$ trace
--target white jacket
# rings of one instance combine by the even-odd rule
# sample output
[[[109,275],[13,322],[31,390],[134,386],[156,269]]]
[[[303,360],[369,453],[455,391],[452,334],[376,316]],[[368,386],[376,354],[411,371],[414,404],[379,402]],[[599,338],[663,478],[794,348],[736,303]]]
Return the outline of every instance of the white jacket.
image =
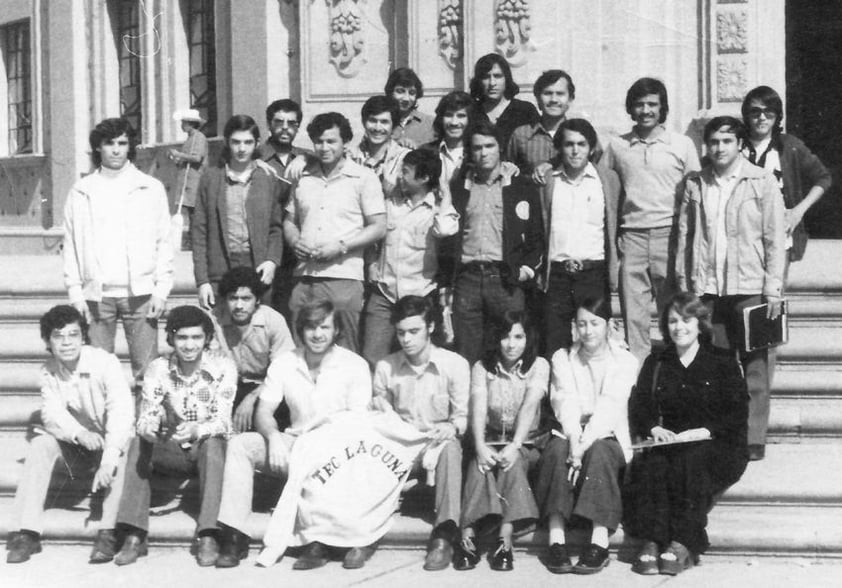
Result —
[[[173,284],[173,253],[170,238],[170,217],[166,192],[161,182],[137,169],[132,163],[122,173],[129,174],[128,181],[131,186],[124,215],[131,220],[127,237],[128,255],[129,288],[132,295],[137,296],[150,294],[165,300],[169,294]],[[102,273],[98,256],[110,244],[102,242],[99,225],[108,220],[99,218],[93,197],[97,188],[99,170],[77,181],[69,192],[64,211],[64,279],[71,303],[102,300]]]
[[[632,454],[627,412],[628,401],[632,387],[637,380],[638,362],[632,354],[609,339],[609,360],[601,389],[597,391],[595,399],[589,395],[591,374],[580,353],[581,345],[576,342],[569,351],[562,348],[553,355],[550,400],[556,417],[561,424],[564,433],[568,438],[579,436],[585,450],[596,440],[614,436],[622,448],[627,462],[631,460]],[[581,425],[583,414],[591,414],[587,424],[583,429]]]

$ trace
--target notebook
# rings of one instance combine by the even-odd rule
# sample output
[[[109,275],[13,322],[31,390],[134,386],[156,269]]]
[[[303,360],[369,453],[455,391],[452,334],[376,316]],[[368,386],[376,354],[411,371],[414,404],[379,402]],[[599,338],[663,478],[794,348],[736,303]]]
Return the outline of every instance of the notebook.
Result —
[[[767,315],[768,306],[766,303],[743,308],[742,335],[741,340],[743,351],[752,351],[772,347],[788,342],[788,314],[787,301],[783,300],[781,306],[781,313],[775,320],[768,320]]]

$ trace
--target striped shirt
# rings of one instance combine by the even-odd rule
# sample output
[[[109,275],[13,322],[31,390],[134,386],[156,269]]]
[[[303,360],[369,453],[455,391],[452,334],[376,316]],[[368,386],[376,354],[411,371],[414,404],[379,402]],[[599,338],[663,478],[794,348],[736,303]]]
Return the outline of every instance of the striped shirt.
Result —
[[[532,124],[522,125],[516,128],[511,137],[506,148],[505,159],[517,165],[523,175],[531,174],[535,166],[548,161],[557,155],[557,151],[553,144],[553,136],[544,127],[542,122]]]

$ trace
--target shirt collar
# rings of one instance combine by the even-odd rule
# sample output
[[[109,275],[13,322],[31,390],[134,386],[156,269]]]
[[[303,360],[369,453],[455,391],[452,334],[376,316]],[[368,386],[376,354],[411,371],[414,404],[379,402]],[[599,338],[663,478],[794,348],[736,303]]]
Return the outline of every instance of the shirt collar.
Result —
[[[399,125],[402,127],[406,127],[412,122],[421,122],[422,120],[417,110],[418,106],[413,107],[413,108],[409,115],[399,121]]]
[[[435,345],[431,343],[430,355],[427,363],[424,367],[424,372],[431,368],[438,372],[439,371],[438,361],[440,360],[441,350]],[[400,369],[406,369],[414,372],[416,367],[409,363],[407,355],[402,350],[399,355],[400,356],[399,365]]]
[[[214,380],[220,379],[223,374],[223,363],[219,361],[214,360],[218,358],[213,357],[213,352],[205,348],[202,354],[199,366],[195,373],[204,373]],[[188,379],[179,370],[176,352],[172,352],[169,357],[168,362],[168,369],[171,375],[175,376],[180,379]]]
[[[83,345],[80,352],[80,357],[75,370],[72,371],[66,368],[62,362],[58,360],[55,356],[51,357],[49,364],[49,371],[62,379],[68,380],[74,375],[91,375],[94,365],[91,356],[91,347],[87,345]]]
[[[650,144],[658,142],[669,144],[671,143],[671,139],[670,135],[663,124],[659,124],[658,127],[660,131],[656,137],[644,139],[637,135],[637,133],[633,130],[630,134],[629,140],[632,145],[639,143]]]
[[[335,175],[340,175],[348,177],[357,178],[361,177],[365,168],[361,165],[356,163],[347,156],[343,156],[342,160],[337,164],[339,168],[335,170]],[[304,175],[327,179],[322,172],[319,161],[315,160],[306,166],[302,174]]]
[[[248,184],[256,168],[255,162],[250,162],[249,166],[241,173],[234,172],[226,163],[225,169],[226,175],[229,183],[244,185]]]
[[[519,359],[514,365],[511,370],[506,370],[500,361],[498,361],[495,367],[495,375],[500,376],[515,377],[521,379],[526,379],[526,374],[522,370],[523,364],[523,360]]]
[[[431,209],[435,207],[436,201],[435,195],[432,191],[427,193],[421,201],[420,200],[417,206],[425,205]],[[404,195],[397,189],[390,198],[397,204],[410,204],[411,200],[410,197]]]
[[[257,308],[250,321],[249,326],[265,327],[266,323],[266,317],[261,303]],[[221,326],[233,326],[234,324],[230,313],[224,304],[220,306],[220,311],[216,315],[218,321]]]
[[[489,182],[480,183],[475,181],[476,173],[472,170],[466,175],[465,184],[465,189],[469,190],[473,188],[475,183],[487,185],[491,185],[500,182],[501,187],[510,186],[513,176],[516,175],[510,166],[505,165],[506,162],[501,162],[497,170],[494,171]]]
[[[741,176],[744,162],[741,154],[740,158],[737,164],[730,173],[725,176],[721,176],[717,175],[715,171],[712,175],[713,179],[716,184],[720,186],[728,183],[732,181]]]
[[[592,178],[598,178],[598,173],[596,169],[592,163],[588,162],[586,166],[580,179],[587,177]],[[562,164],[558,169],[553,170],[552,175],[561,177],[570,183],[575,183],[567,174]]]
[[[531,137],[542,134],[545,135],[551,139],[555,136],[547,130],[544,126],[541,120],[533,124],[532,129]]]

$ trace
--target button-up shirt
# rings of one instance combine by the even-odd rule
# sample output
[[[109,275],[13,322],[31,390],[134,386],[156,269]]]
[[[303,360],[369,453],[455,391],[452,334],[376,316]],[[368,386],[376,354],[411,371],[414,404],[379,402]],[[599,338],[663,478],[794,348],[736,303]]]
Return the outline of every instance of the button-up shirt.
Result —
[[[350,158],[355,162],[373,171],[380,181],[384,197],[391,195],[396,186],[404,157],[410,150],[400,145],[395,140],[389,140],[381,156],[374,158],[371,154],[371,147],[365,137],[358,146],[350,151]]]
[[[588,163],[582,175],[574,181],[561,168],[553,173],[554,181],[549,240],[549,261],[563,261],[567,259],[582,260],[603,260],[605,256],[605,235],[604,231],[605,209],[605,201],[603,189],[598,173],[592,164]]]
[[[523,125],[515,129],[506,148],[506,159],[518,166],[522,173],[531,174],[535,166],[543,162],[547,162],[557,155],[557,151],[553,144],[553,136],[545,128],[542,123]]]
[[[430,192],[418,204],[413,204],[412,200],[401,195],[394,195],[386,201],[387,231],[385,238],[381,244],[378,259],[371,267],[370,276],[384,296],[393,303],[403,296],[410,295],[425,296],[436,288],[435,278],[438,270],[437,239],[457,234],[459,227],[459,215],[452,206],[442,211],[436,203],[434,194]]]
[[[661,126],[661,132],[656,136],[644,140],[632,131],[621,136],[612,138],[604,155],[605,165],[618,173],[624,188],[624,198],[621,212],[620,227],[624,229],[644,229],[670,227],[673,221],[678,193],[684,178],[690,171],[700,171],[699,158],[695,146],[688,137],[667,130]]]
[[[470,370],[468,362],[456,353],[432,346],[429,361],[423,366],[418,367],[411,365],[403,351],[391,354],[376,364],[374,378],[374,395],[385,398],[403,420],[412,424],[422,431],[427,431],[442,423],[451,423],[460,435],[465,432],[467,425],[467,416],[470,387]]]
[[[283,316],[272,308],[265,305],[258,306],[248,325],[242,328],[234,323],[225,304],[219,304],[213,312],[222,336],[215,338],[222,350],[235,360],[240,381],[258,383],[264,380],[271,361],[277,358],[282,352],[294,349],[295,345],[289,329]]]
[[[482,361],[476,362],[472,368],[471,381],[472,396],[484,389],[487,399],[487,405],[485,439],[487,443],[496,443],[511,442],[513,438],[518,416],[527,393],[531,390],[540,389],[542,397],[547,395],[549,384],[549,364],[544,358],[538,357],[526,372],[522,372],[522,362],[520,361],[509,371],[498,364],[493,372],[489,372],[484,366]],[[537,434],[540,418],[540,410],[536,410],[531,423],[527,439],[533,438]]]
[[[371,400],[372,392],[370,369],[367,362],[360,356],[338,345],[333,345],[321,360],[317,375],[313,376],[308,368],[303,348],[284,352],[271,364],[260,395],[261,401],[278,404],[285,399],[290,412],[291,424],[286,432],[293,435],[299,435],[307,430],[310,423],[336,412],[347,410],[366,410]]]
[[[706,209],[712,213],[707,218],[708,234],[713,235],[710,250],[701,252],[704,256],[702,263],[705,270],[705,294],[721,295],[727,291],[726,276],[726,262],[728,237],[726,227],[726,217],[727,205],[739,180],[742,167],[740,162],[730,174],[721,177],[712,173],[713,180],[708,187]]]
[[[277,172],[279,176],[283,177],[290,162],[299,155],[308,154],[308,151],[292,145],[291,151],[284,156],[280,153],[272,142],[267,140],[260,148],[261,159],[270,165]]]
[[[214,436],[228,437],[232,429],[231,414],[237,383],[237,369],[232,359],[205,351],[196,370],[190,375],[182,375],[175,352],[169,357],[160,357],[151,362],[145,372],[140,410],[137,422],[137,432],[157,429],[164,423],[174,426],[183,422],[194,422],[198,424],[197,434],[199,438]]]
[[[380,183],[373,172],[345,158],[328,178],[324,176],[318,163],[308,164],[294,189],[294,193],[287,206],[286,212],[299,229],[303,240],[312,248],[342,240],[349,240],[365,227],[365,218],[385,213],[385,204]],[[295,270],[295,276],[320,277],[363,280],[364,266],[362,249],[355,249],[330,261],[307,259],[300,260]]]
[[[86,345],[82,347],[79,360],[74,370],[68,370],[56,357],[52,357],[43,364],[40,373],[40,384],[42,401],[41,416],[45,429],[60,441],[73,442],[78,434],[88,430],[103,436],[105,443],[103,458],[114,459],[126,450],[128,442],[133,435],[134,413],[134,399],[130,391],[127,378],[116,356],[103,350]]]
[[[503,187],[511,183],[511,177],[498,168],[489,178],[487,182],[478,183],[473,175],[466,178],[464,187],[471,193],[466,207],[461,259],[462,263],[498,261],[503,261]]]
[[[454,175],[459,171],[463,163],[464,155],[464,147],[462,143],[453,149],[449,149],[444,141],[440,141],[438,148],[439,157],[442,165],[442,183],[449,184]]]
[[[434,140],[433,120],[433,116],[414,109],[408,116],[400,121],[394,128],[392,134],[392,139],[399,141],[403,139],[409,140],[417,147]]]
[[[239,175],[226,166],[226,190],[225,194],[227,227],[227,243],[229,252],[246,253],[250,251],[250,245],[247,222],[246,200],[252,174],[255,168],[253,164],[246,170]]]

